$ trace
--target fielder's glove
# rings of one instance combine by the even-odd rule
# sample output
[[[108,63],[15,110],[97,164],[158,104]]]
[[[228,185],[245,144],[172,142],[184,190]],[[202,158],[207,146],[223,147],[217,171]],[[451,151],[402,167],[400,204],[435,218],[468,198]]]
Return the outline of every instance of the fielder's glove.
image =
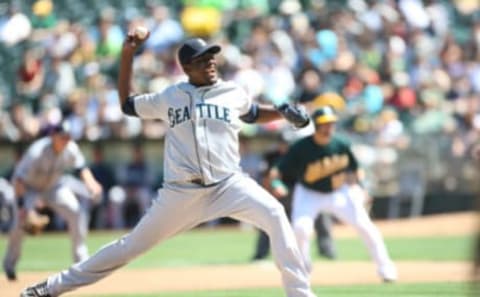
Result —
[[[291,123],[297,128],[302,128],[308,125],[310,121],[310,117],[309,116],[303,107],[304,106],[293,106],[287,103],[284,103],[280,105],[275,107],[285,118],[285,119]]]
[[[42,232],[49,222],[49,217],[45,215],[40,214],[33,210],[32,211],[28,211],[28,212],[25,217],[25,220],[22,226],[23,230],[27,233],[31,235],[37,235]]]

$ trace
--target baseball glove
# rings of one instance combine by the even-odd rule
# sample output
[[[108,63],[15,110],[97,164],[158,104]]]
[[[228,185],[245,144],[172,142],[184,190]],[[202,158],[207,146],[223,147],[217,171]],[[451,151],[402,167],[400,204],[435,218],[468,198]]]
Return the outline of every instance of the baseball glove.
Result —
[[[33,210],[32,210],[27,213],[24,222],[22,226],[23,230],[28,234],[33,235],[37,235],[41,233],[48,224],[50,220],[48,216],[40,214]]]
[[[302,106],[293,106],[287,103],[283,103],[275,108],[284,116],[286,120],[293,124],[296,128],[302,128],[308,125],[310,121],[310,118]]]

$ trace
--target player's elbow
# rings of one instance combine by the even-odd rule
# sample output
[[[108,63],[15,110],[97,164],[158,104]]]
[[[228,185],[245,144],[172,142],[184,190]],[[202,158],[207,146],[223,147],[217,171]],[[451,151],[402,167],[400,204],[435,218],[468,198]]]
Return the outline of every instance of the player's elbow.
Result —
[[[256,103],[252,104],[250,109],[249,109],[248,113],[244,114],[245,115],[240,116],[240,118],[243,122],[251,124],[256,122],[258,120],[259,116],[259,108],[258,104],[254,104]]]
[[[128,96],[126,99],[122,100],[122,103],[121,108],[123,113],[130,116],[138,116],[138,115],[135,109],[134,100],[134,96]]]

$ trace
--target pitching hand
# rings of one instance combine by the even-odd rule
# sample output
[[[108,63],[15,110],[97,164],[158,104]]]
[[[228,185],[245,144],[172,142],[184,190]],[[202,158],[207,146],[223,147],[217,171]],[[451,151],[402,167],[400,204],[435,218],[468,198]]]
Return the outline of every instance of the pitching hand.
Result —
[[[125,40],[124,47],[128,47],[135,51],[136,50],[141,47],[142,44],[149,38],[150,34],[150,32],[144,27],[136,27],[128,32]]]

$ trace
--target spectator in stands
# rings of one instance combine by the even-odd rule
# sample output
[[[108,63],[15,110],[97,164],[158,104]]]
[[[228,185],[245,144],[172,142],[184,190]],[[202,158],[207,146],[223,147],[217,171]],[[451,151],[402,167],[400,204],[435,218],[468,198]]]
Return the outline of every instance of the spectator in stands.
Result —
[[[40,93],[44,83],[45,73],[45,66],[41,58],[41,49],[28,49],[24,54],[21,61],[17,74],[17,92],[27,100],[32,103],[36,103],[34,101]]]
[[[57,20],[56,16],[54,12],[54,3],[50,0],[38,0],[33,3],[32,8],[33,15],[32,16],[32,26],[35,28],[47,29],[51,29],[55,27]]]
[[[17,132],[19,136],[17,140],[30,140],[34,138],[39,134],[40,130],[40,126],[39,119],[35,117],[31,110],[27,105],[20,103],[15,103],[12,107],[10,113],[11,119],[16,128]]]
[[[146,42],[145,47],[152,50],[157,53],[160,53],[170,49],[173,46],[179,43],[182,39],[184,35],[183,29],[179,21],[171,17],[169,7],[162,5],[150,5],[149,7],[151,18],[147,20],[148,24],[147,25],[150,29],[150,36]]]
[[[102,10],[96,24],[91,33],[96,43],[96,54],[99,60],[102,69],[107,72],[111,71],[114,63],[119,56],[121,51],[122,42],[124,37],[124,34],[117,21],[115,9],[108,7]]]
[[[77,88],[69,94],[66,100],[62,109],[63,114],[66,122],[68,122],[72,129],[71,135],[74,140],[78,140],[84,138],[91,138],[87,136],[92,123],[89,123],[87,114],[88,96],[83,88]]]
[[[0,17],[0,42],[8,46],[13,46],[23,41],[27,40],[31,33],[32,29],[31,21],[29,19],[21,10],[18,3],[10,2],[7,7],[5,15],[2,13]]]

